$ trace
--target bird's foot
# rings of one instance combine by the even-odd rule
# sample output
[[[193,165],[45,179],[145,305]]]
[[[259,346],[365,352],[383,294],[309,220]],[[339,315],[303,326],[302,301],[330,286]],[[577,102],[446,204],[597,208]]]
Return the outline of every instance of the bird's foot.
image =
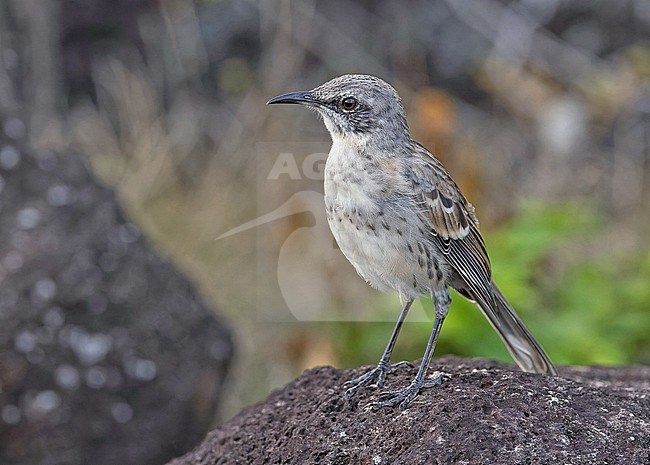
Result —
[[[346,382],[343,386],[346,390],[343,399],[348,400],[356,394],[363,386],[376,387],[381,387],[385,381],[387,373],[392,371],[401,366],[413,366],[410,362],[404,361],[392,364],[386,361],[380,361],[376,367],[356,378]]]
[[[395,407],[396,405],[401,409],[405,409],[415,397],[419,394],[422,389],[433,387],[441,384],[444,380],[449,378],[449,375],[441,372],[434,372],[432,376],[428,379],[419,380],[415,380],[408,386],[400,390],[392,391],[387,391],[380,394],[380,398],[388,398],[385,400],[376,402],[372,402],[367,405],[365,409],[377,410],[384,407]]]

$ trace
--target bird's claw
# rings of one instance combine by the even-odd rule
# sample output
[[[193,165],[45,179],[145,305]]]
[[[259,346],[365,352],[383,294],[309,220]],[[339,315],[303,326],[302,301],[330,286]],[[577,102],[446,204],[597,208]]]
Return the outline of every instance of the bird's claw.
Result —
[[[398,368],[405,366],[409,367],[410,368],[414,368],[414,364],[408,361],[401,361],[390,365],[389,371],[391,372]]]
[[[405,409],[415,397],[419,394],[422,389],[433,387],[441,384],[446,379],[450,377],[447,374],[436,371],[430,379],[419,381],[415,380],[408,386],[400,390],[392,391],[386,391],[379,394],[380,398],[387,398],[386,400],[369,403],[366,407],[366,410],[377,410],[384,407],[395,407],[396,405],[401,409]]]
[[[404,361],[393,364],[392,365],[387,362],[380,361],[377,366],[360,376],[344,383],[343,387],[346,388],[344,399],[348,400],[357,393],[360,388],[366,385],[376,388],[381,387],[385,381],[387,373],[403,366],[413,366],[410,362]]]

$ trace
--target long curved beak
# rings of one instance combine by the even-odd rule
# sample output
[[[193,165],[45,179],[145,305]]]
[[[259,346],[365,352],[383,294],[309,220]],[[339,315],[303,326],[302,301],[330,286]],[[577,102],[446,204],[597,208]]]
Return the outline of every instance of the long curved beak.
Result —
[[[266,104],[299,104],[316,106],[322,104],[316,99],[315,99],[311,91],[300,91],[298,92],[293,92],[280,95],[269,100]]]

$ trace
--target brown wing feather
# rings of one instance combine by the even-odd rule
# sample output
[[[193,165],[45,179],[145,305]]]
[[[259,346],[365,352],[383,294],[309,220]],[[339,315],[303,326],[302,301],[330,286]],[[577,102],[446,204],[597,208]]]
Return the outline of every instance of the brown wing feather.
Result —
[[[433,240],[452,267],[458,274],[471,292],[484,298],[487,303],[493,301],[491,287],[491,268],[484,242],[480,234],[473,206],[466,200],[453,180],[439,161],[423,147],[417,144],[415,157],[412,168],[414,187],[431,222]]]
[[[445,239],[449,238],[454,239],[461,239],[465,237],[469,234],[469,223],[467,218],[467,214],[458,203],[453,201],[442,194],[435,186],[432,190],[424,192],[424,199],[429,211],[432,225],[439,235]]]

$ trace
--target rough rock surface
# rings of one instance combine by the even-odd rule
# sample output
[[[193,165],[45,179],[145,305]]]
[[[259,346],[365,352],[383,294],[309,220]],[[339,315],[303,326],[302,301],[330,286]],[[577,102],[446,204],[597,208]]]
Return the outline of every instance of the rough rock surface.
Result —
[[[96,184],[76,156],[29,150],[22,142],[26,127],[18,118],[0,118],[0,330],[0,464],[107,464],[160,464],[191,449],[209,429],[232,350],[229,332],[195,293],[190,283],[147,244],[136,227],[124,218],[111,191]]]
[[[561,367],[559,377],[552,378],[520,372],[513,367],[491,361],[446,357],[432,361],[432,366],[452,376],[443,385],[424,392],[406,410],[390,409],[369,412],[363,406],[377,398],[377,390],[366,391],[347,404],[342,398],[342,383],[361,373],[361,369],[339,370],[329,367],[320,367],[308,371],[282,389],[272,393],[266,401],[248,408],[209,435],[200,447],[169,465],[244,464],[448,464],[607,464],[646,465],[650,463],[650,367],[605,368],[601,367]],[[389,376],[386,388],[393,389],[406,385],[417,370],[406,367],[397,370]]]

